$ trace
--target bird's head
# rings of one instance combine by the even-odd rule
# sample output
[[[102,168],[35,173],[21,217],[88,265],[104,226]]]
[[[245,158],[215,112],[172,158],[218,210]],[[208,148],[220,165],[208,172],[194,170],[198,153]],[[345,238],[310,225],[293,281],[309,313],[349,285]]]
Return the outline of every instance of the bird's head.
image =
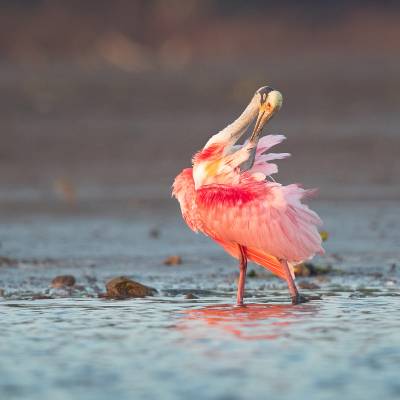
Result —
[[[266,87],[262,87],[256,91],[255,96],[259,103],[259,107],[257,120],[252,134],[250,140],[255,139],[261,132],[264,126],[275,114],[281,108],[283,100],[282,94],[278,91],[268,86],[264,86]]]

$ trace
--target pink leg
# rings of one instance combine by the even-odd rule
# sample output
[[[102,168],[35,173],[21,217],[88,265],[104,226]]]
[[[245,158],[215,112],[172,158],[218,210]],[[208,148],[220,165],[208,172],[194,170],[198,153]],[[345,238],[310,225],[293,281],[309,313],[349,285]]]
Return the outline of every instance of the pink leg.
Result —
[[[308,301],[308,299],[299,293],[294,280],[291,274],[289,266],[286,260],[282,260],[281,263],[284,269],[289,290],[291,296],[292,304],[294,305],[306,302]]]
[[[245,281],[246,277],[247,265],[247,259],[245,247],[239,245],[238,244],[240,253],[239,260],[240,265],[239,263],[240,272],[238,284],[237,295],[237,300],[236,305],[239,306],[243,306],[244,302],[243,300],[244,298]]]

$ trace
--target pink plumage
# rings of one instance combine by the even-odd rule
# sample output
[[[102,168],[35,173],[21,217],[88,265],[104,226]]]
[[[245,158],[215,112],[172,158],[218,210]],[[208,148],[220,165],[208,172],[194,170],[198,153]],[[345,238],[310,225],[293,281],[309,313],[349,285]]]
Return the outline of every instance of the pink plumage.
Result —
[[[322,223],[318,215],[302,202],[310,192],[295,184],[285,186],[267,178],[278,171],[276,164],[269,162],[289,157],[288,153],[264,153],[286,138],[281,135],[268,135],[259,139],[255,151],[254,161],[248,170],[242,171],[240,165],[251,150],[248,144],[232,147],[232,143],[224,139],[220,133],[206,145],[204,149],[195,155],[192,168],[185,169],[176,178],[173,185],[173,194],[180,204],[183,217],[192,230],[202,232],[218,243],[231,255],[240,259],[243,255],[257,263],[269,269],[275,274],[284,279],[289,279],[282,260],[286,261],[293,277],[292,265],[309,259],[318,253],[322,255],[321,238],[317,228]]]

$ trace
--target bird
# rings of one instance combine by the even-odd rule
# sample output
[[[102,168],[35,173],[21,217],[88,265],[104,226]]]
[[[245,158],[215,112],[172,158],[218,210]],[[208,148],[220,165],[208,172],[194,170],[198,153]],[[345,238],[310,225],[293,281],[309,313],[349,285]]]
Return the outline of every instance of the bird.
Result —
[[[266,85],[258,89],[245,109],[235,120],[210,138],[202,149],[193,155],[191,168],[185,168],[175,179],[172,186],[172,196],[178,200],[183,218],[189,227],[196,232],[201,232],[221,246],[226,252],[239,261],[239,274],[236,298],[236,306],[244,306],[245,283],[248,260],[260,265],[287,282],[292,304],[296,305],[310,300],[299,293],[295,281],[294,266],[310,259],[317,254],[323,254],[322,242],[318,227],[323,224],[321,218],[303,202],[315,193],[315,189],[305,189],[299,184],[282,185],[271,176],[278,172],[278,166],[270,161],[287,158],[290,153],[266,153],[269,149],[283,141],[286,136],[273,134],[261,136],[265,124],[280,110],[283,100],[281,92]],[[250,136],[242,145],[237,143],[255,120],[254,127]]]

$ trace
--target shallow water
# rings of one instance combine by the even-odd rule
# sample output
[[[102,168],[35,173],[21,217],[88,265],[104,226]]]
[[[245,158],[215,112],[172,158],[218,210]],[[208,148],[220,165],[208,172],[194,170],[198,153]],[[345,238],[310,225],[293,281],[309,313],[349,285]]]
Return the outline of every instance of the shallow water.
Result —
[[[314,289],[303,289],[304,294],[321,294],[323,299],[296,306],[290,305],[285,284],[257,267],[251,266],[257,275],[247,281],[247,308],[233,308],[237,272],[233,261],[204,237],[192,234],[180,221],[175,211],[133,212],[131,217],[117,214],[107,216],[63,215],[29,215],[3,219],[0,229],[1,254],[8,258],[0,265],[0,287],[5,291],[0,301],[0,399],[11,399],[169,399],[242,399],[253,398],[308,399],[400,398],[400,333],[399,210],[396,203],[315,203],[331,235],[326,245],[327,255],[315,260],[322,265],[333,265],[333,272],[320,276],[298,279],[303,286],[314,284]],[[98,299],[108,279],[123,274],[158,289],[156,297],[118,301]],[[74,289],[50,289],[49,284],[54,275],[72,273],[78,281]],[[164,257],[177,253],[183,257],[183,265],[167,267],[163,263]],[[190,300],[184,297],[190,292],[199,298]],[[157,229],[159,238],[148,234]]]
[[[314,394],[323,399],[348,398],[398,398],[400,393],[399,372],[400,359],[399,336],[400,321],[398,297],[350,299],[345,294],[296,307],[290,305],[270,303],[281,299],[268,298],[241,310],[221,303],[232,299],[211,299],[191,302],[164,298],[110,302],[93,299],[74,299],[30,301],[9,301],[2,305],[2,329],[0,379],[3,398],[58,398],[108,399],[112,397],[124,398],[210,398],[214,399],[257,398],[306,398]]]

